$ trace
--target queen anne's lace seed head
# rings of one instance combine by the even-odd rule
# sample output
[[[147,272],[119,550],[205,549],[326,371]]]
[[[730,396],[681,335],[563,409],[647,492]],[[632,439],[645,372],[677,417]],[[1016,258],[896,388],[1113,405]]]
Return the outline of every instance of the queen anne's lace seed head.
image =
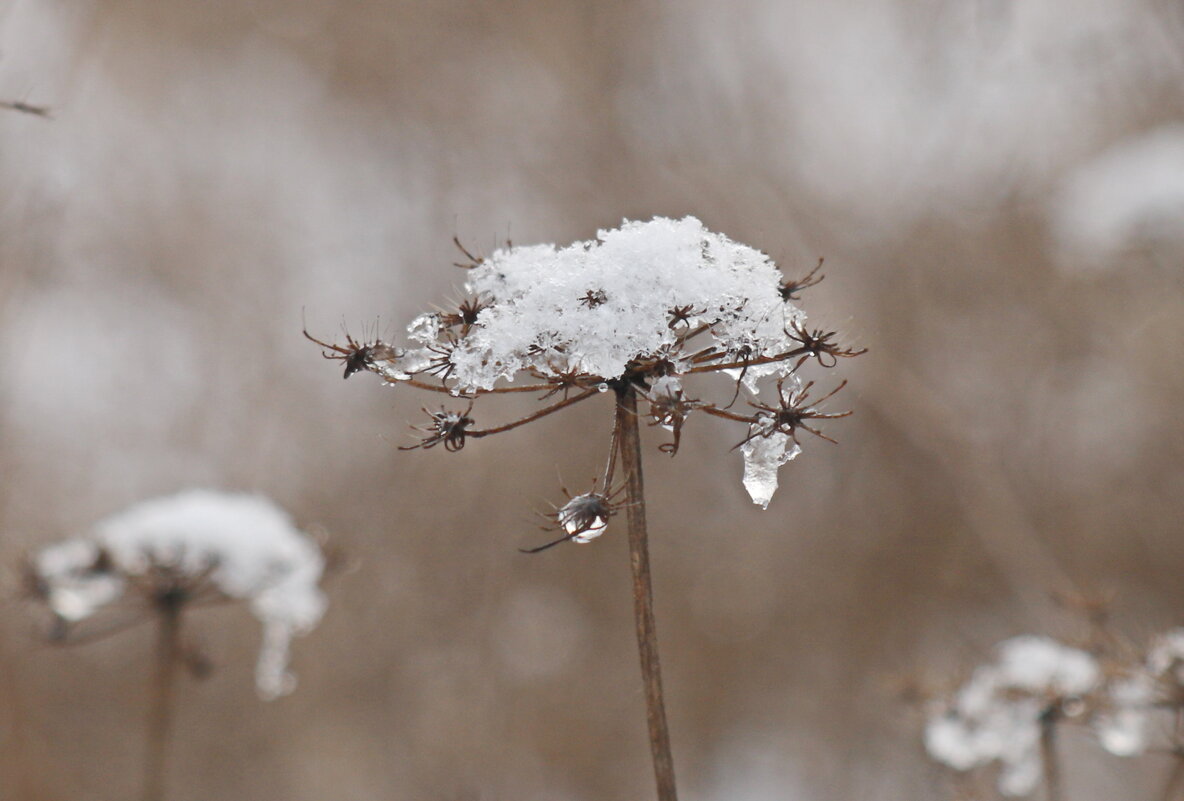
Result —
[[[449,308],[420,315],[406,328],[411,347],[399,348],[382,343],[334,345],[317,340],[327,357],[361,365],[392,383],[402,382],[471,399],[486,393],[538,389],[540,399],[552,399],[553,408],[506,426],[480,427],[469,417],[458,434],[453,426],[443,439],[438,428],[424,429],[419,448],[443,441],[449,450],[458,450],[465,440],[498,433],[608,390],[639,392],[650,404],[651,421],[670,430],[673,440],[661,449],[673,456],[688,412],[696,410],[760,430],[760,441],[744,442],[745,483],[754,501],[766,507],[777,485],[777,469],[797,453],[799,430],[827,439],[813,426],[848,414],[821,412],[813,406],[830,398],[827,394],[807,405],[808,389],[793,374],[809,360],[828,370],[840,359],[864,352],[837,345],[834,332],[805,329],[806,317],[796,304],[799,292],[817,282],[816,269],[801,280],[788,281],[765,254],[706,229],[698,219],[688,217],[624,223],[617,229],[599,231],[596,239],[560,248],[553,245],[505,247],[482,259],[466,252],[466,300]],[[731,401],[715,404],[685,390],[689,378],[712,373],[730,379],[716,393]],[[776,383],[775,400],[760,404],[760,393]],[[749,395],[737,406],[742,386]]]
[[[98,524],[87,536],[50,546],[34,557],[31,567],[41,595],[55,614],[67,624],[83,621],[133,590],[144,593],[149,604],[167,601],[183,605],[222,598],[244,600],[265,628],[256,681],[262,696],[272,698],[290,691],[295,683],[287,669],[288,643],[293,635],[305,633],[317,624],[325,609],[325,598],[318,585],[325,562],[313,540],[295,528],[286,513],[260,496],[191,491],[141,503]],[[167,587],[152,582],[167,581]]]

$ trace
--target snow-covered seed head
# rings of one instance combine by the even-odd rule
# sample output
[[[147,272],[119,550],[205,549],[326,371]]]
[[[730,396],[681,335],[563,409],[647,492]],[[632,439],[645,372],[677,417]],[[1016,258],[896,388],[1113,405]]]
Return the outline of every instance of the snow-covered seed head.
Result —
[[[312,629],[323,615],[326,600],[318,585],[325,562],[315,542],[294,527],[287,515],[270,501],[257,496],[191,490],[177,495],[143,502],[97,524],[87,535],[46,547],[29,561],[34,586],[58,622],[57,630],[68,641],[72,627],[96,615],[118,601],[138,605],[146,620],[163,611],[174,613],[230,599],[244,601],[263,625],[264,635],[256,673],[258,690],[266,698],[274,698],[291,690],[295,681],[287,669],[289,640]]]
[[[347,341],[347,348],[320,343],[329,358],[345,360],[347,373],[367,368],[391,383],[467,397],[500,392],[532,392],[550,405],[513,423],[484,429],[480,437],[507,431],[596,396],[595,389],[640,392],[653,402],[653,420],[671,430],[675,439],[661,448],[672,455],[677,451],[681,424],[691,406],[677,393],[655,402],[646,391],[665,378],[684,382],[713,375],[728,379],[717,391],[721,402],[695,400],[693,407],[718,418],[745,425],[774,441],[745,449],[746,473],[776,471],[789,447],[773,448],[785,434],[797,448],[797,430],[820,434],[812,422],[846,415],[820,413],[801,396],[788,406],[779,386],[809,360],[826,370],[864,351],[839,346],[833,332],[805,328],[806,317],[796,304],[800,293],[821,279],[818,267],[799,280],[787,280],[764,253],[706,229],[698,219],[624,221],[619,228],[599,231],[595,239],[566,245],[506,246],[481,259],[466,251],[465,301],[442,311],[419,315],[409,324],[407,349]],[[443,441],[446,450],[458,450],[473,433],[467,414],[437,413],[418,448],[429,448]],[[757,409],[743,413],[731,410],[744,388]],[[764,505],[772,485],[765,477],[753,500]],[[773,383],[778,382],[778,398],[761,403]],[[761,464],[754,466],[748,456],[761,450]],[[711,398],[696,388],[694,398]]]
[[[572,498],[556,512],[557,522],[572,541],[579,543],[587,543],[600,536],[607,526],[608,518],[613,514],[613,510],[607,498],[599,493],[585,493]]]
[[[1095,691],[1102,681],[1102,670],[1094,655],[1045,637],[1019,636],[998,645],[995,661],[979,666],[949,702],[934,704],[925,732],[925,747],[932,758],[960,771],[998,761],[1001,766],[998,782],[1000,793],[1010,796],[1025,796],[1035,790],[1043,774],[1040,746],[1043,729],[1073,711],[1083,715],[1082,698]]]

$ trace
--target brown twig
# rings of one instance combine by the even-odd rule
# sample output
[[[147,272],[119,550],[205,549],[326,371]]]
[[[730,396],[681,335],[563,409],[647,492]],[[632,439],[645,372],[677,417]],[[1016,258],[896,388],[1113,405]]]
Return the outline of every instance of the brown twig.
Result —
[[[620,454],[625,478],[628,534],[633,581],[635,618],[646,704],[649,735],[659,801],[677,801],[674,770],[663,696],[654,612],[646,526],[639,429],[635,386],[625,383],[617,389],[616,428],[619,433]]]
[[[163,801],[165,794],[165,779],[168,747],[173,721],[173,691],[177,669],[181,657],[180,636],[182,605],[166,602],[159,604],[156,663],[147,731],[147,755],[145,765],[143,801]]]
[[[52,115],[51,111],[48,107],[35,105],[22,101],[0,101],[0,108],[24,113],[48,119],[52,119]]]
[[[573,397],[562,400],[528,416],[504,425],[489,429],[468,431],[466,433],[467,437],[478,438],[505,432],[534,421],[561,409],[579,402],[598,394],[600,390],[593,388]]]

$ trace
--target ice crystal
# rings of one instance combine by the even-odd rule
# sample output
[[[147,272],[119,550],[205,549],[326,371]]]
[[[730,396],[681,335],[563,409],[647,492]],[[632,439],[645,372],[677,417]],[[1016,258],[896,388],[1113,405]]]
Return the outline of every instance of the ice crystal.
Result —
[[[91,616],[157,574],[168,575],[196,601],[208,582],[216,595],[245,601],[265,628],[258,664],[257,685],[262,696],[272,699],[291,690],[295,682],[286,669],[290,637],[309,631],[323,615],[326,600],[318,585],[324,563],[316,543],[295,528],[287,515],[271,502],[259,496],[199,491],[192,491],[144,502],[97,524],[87,536],[50,546],[35,557],[32,565],[50,609],[68,624]]]
[[[754,503],[766,509],[778,486],[778,471],[781,466],[796,457],[802,448],[788,435],[774,430],[766,434],[757,434],[744,443],[740,448],[744,458],[743,483]],[[763,418],[756,426],[765,426],[769,423]]]

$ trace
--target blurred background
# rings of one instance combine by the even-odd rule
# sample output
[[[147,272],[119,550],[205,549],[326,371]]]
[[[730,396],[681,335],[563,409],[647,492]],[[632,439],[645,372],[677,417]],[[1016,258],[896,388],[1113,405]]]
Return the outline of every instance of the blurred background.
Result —
[[[0,7],[0,99],[51,107],[52,119],[0,110],[0,799],[81,801],[135,797],[142,763],[151,626],[71,649],[46,644],[19,583],[21,558],[141,499],[194,486],[265,492],[348,556],[352,567],[329,579],[330,609],[320,628],[295,643],[296,693],[272,704],[257,700],[252,678],[259,626],[241,606],[194,614],[190,631],[218,667],[210,679],[181,682],[170,799],[617,801],[653,797],[623,532],[530,557],[515,550],[543,540],[536,514],[592,480],[602,461],[610,414],[608,399],[464,449],[399,452],[428,398],[361,375],[348,382],[301,334],[302,319],[322,339],[377,330],[398,338],[413,315],[463,293],[452,237],[485,254],[504,241],[568,243],[629,219],[692,214],[800,276],[825,256],[827,279],[801,302],[812,321],[871,351],[841,366],[851,418],[825,427],[840,446],[810,438],[764,513],[743,492],[736,430],[692,416],[676,459],[646,452],[658,617],[678,780],[688,801],[949,800],[952,783],[924,757],[912,693],[947,691],[1002,638],[1025,632],[1080,637],[1084,626],[1052,593],[1109,599],[1116,628],[1137,641],[1184,621],[1184,359],[1184,7],[1166,0],[900,0],[703,2],[208,0],[9,0]],[[1067,789],[1073,799],[1141,798],[1160,782],[1168,757],[1120,760],[1070,736]]]

